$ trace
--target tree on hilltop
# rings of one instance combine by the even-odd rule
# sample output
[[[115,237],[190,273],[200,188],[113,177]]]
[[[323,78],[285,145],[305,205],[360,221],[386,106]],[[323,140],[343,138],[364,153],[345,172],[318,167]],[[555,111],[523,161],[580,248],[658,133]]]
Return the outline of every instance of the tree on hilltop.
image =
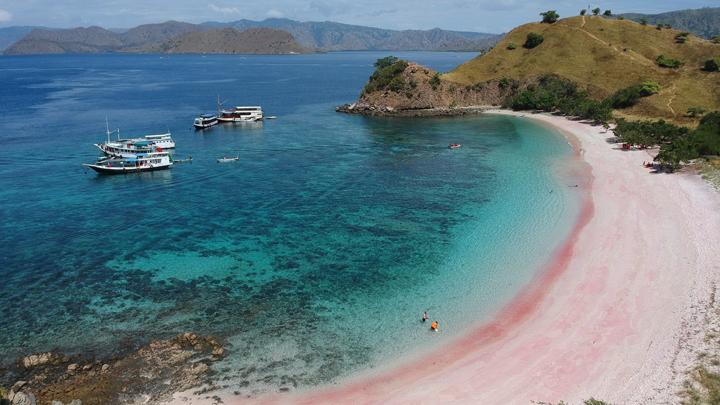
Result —
[[[604,16],[608,17],[612,16],[612,11],[608,9],[609,10],[605,10],[603,14]]]
[[[587,12],[587,9],[582,9],[581,11],[580,9],[580,14],[581,16],[585,16]]]
[[[398,57],[392,56],[387,56],[389,57],[382,58],[377,60],[374,64],[375,67],[379,70],[392,65],[399,61]]]
[[[556,10],[549,10],[547,11],[539,14],[543,17],[542,19],[542,23],[546,23],[551,24],[557,22],[560,17]]]
[[[601,10],[599,7],[592,10],[593,15],[598,16]]]

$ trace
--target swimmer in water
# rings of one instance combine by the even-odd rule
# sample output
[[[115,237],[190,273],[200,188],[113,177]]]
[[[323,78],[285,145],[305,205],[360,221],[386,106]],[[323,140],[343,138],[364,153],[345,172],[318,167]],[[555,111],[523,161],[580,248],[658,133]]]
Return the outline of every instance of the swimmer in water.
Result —
[[[422,322],[425,322],[430,319],[429,318],[427,311],[426,310],[423,314],[422,318]]]
[[[433,321],[431,325],[431,330],[435,332],[438,332],[438,323],[437,321]]]

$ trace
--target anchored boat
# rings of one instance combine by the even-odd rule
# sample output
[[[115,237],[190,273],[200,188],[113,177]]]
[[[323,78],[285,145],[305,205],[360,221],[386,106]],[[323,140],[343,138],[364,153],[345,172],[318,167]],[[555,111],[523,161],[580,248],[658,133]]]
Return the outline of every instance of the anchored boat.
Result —
[[[232,162],[239,161],[239,155],[236,157],[226,157],[218,158],[217,161],[219,163],[227,163]]]
[[[174,149],[176,145],[170,133],[151,135],[146,135],[141,137],[124,139],[120,139],[120,133],[119,129],[110,131],[106,121],[106,127],[107,141],[104,143],[93,144],[98,148],[106,155],[110,156],[119,157],[129,154],[160,152],[164,149]],[[115,131],[117,134],[117,140],[112,141],[111,136]]]
[[[238,106],[231,110],[221,110],[219,116],[216,118],[221,122],[254,122],[263,120],[263,114],[261,106]]]
[[[197,129],[205,129],[213,126],[218,124],[218,117],[214,114],[202,114],[194,120],[193,126]]]
[[[88,167],[101,174],[119,174],[136,173],[140,172],[169,169],[174,164],[168,152],[152,152],[150,153],[128,154],[117,157],[112,157],[100,160],[92,164],[83,164],[83,166]]]

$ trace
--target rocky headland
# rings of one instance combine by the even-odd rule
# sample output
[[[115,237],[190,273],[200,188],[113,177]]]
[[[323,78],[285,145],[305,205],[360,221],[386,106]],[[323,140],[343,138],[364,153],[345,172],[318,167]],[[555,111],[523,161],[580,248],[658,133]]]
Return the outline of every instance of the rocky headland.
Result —
[[[16,364],[2,372],[3,383],[10,388],[6,390],[0,387],[0,404],[25,405],[47,404],[56,405],[99,405],[137,403],[154,403],[170,399],[175,392],[191,390],[211,383],[211,364],[225,357],[225,350],[218,340],[209,336],[200,336],[194,333],[184,333],[170,339],[153,341],[148,344],[122,355],[102,359],[52,352],[36,353],[19,359]]]
[[[370,78],[357,102],[338,106],[335,111],[346,113],[377,116],[422,117],[456,116],[481,113],[490,108],[501,106],[508,97],[529,86],[534,80],[518,81],[492,80],[472,85],[463,85],[444,79],[438,72],[413,62],[408,62],[391,57],[378,61],[376,72]]]

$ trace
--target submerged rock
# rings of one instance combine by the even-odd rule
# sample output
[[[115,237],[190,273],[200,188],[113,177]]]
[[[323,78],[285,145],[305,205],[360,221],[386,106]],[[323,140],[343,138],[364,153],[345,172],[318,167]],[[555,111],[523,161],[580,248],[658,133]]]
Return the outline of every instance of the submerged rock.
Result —
[[[95,405],[134,403],[140,398],[145,398],[147,403],[155,403],[170,399],[175,392],[187,390],[210,383],[212,372],[210,365],[225,355],[225,350],[215,338],[185,332],[171,339],[153,341],[121,357],[92,362],[74,363],[64,366],[70,359],[59,354],[50,352],[31,355],[24,358],[18,364],[23,379],[13,386],[11,404],[32,405],[38,402],[42,404]]]
[[[29,369],[35,367],[46,365],[57,364],[63,362],[63,356],[56,353],[48,352],[43,353],[33,354],[21,359],[20,363],[24,368]]]

